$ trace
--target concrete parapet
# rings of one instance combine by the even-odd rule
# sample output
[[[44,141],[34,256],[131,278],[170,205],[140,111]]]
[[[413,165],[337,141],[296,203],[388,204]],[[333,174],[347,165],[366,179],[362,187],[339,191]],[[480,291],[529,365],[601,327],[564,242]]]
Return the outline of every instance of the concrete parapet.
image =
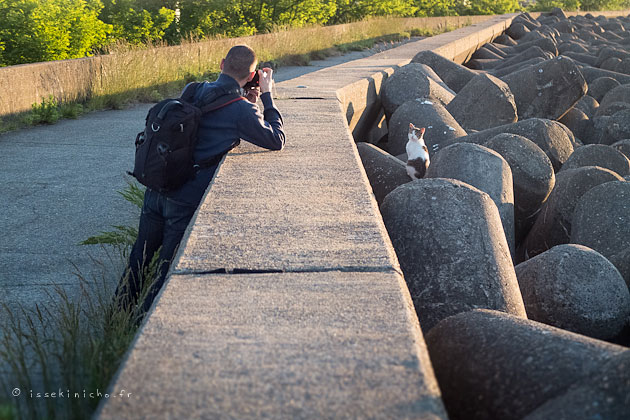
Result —
[[[168,284],[129,353],[125,367],[116,378],[114,389],[122,387],[136,393],[136,398],[112,398],[101,410],[100,419],[143,418],[227,418],[249,419],[360,418],[447,419],[420,330],[401,276],[395,272],[359,273],[333,271],[309,273],[171,276]]]

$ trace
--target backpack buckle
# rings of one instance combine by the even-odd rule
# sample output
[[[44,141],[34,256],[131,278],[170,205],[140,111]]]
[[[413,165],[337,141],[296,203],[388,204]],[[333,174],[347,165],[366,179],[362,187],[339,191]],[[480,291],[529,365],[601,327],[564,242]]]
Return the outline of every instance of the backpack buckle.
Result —
[[[153,131],[154,132],[158,132],[160,130],[161,126],[158,124],[154,122],[153,124],[152,122],[151,128]]]

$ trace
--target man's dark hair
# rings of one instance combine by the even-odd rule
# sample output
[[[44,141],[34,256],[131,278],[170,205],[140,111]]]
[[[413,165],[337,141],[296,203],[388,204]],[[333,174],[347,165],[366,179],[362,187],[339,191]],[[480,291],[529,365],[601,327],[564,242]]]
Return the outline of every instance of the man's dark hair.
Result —
[[[238,45],[231,48],[225,58],[223,72],[238,79],[242,79],[250,75],[250,67],[257,61],[256,53],[249,47],[245,45]]]

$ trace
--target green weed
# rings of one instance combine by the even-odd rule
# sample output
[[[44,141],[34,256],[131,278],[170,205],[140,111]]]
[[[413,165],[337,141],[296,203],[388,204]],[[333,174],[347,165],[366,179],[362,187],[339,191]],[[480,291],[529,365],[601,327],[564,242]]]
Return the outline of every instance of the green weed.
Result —
[[[30,118],[31,124],[53,124],[59,120],[62,115],[60,111],[58,102],[51,94],[48,98],[42,99],[41,104],[33,104],[32,107],[31,114],[26,118]]]
[[[21,305],[1,305],[0,310],[0,364],[8,367],[9,375],[0,375],[3,380],[4,395],[8,395],[17,386],[23,393],[12,400],[0,399],[0,420],[19,419],[88,419],[99,404],[99,398],[82,398],[84,391],[106,390],[134,336],[142,315],[134,309],[127,311],[116,310],[112,302],[113,287],[121,277],[120,267],[126,266],[130,245],[135,239],[133,228],[126,228],[120,240],[109,240],[118,230],[107,232],[83,242],[106,245],[104,259],[91,258],[97,274],[88,278],[75,265],[75,274],[78,280],[78,296],[61,286],[55,286],[48,295],[48,302],[28,309]],[[142,205],[144,190],[138,184],[130,182],[126,188],[119,193],[124,199],[138,207]],[[141,274],[146,280],[139,302],[144,300],[157,270],[158,256],[156,252],[148,267]],[[67,393],[65,398],[32,398],[29,390],[38,391],[62,390]],[[75,393],[79,392],[79,397],[69,397]]]
[[[122,246],[126,245],[131,246],[135,242],[138,232],[136,226],[127,226],[117,225],[112,226],[113,230],[105,232],[101,232],[97,235],[88,238],[80,243],[82,245],[96,245],[98,244]],[[144,198],[144,190],[137,182],[128,182],[127,187],[122,191],[117,192],[128,202],[141,209]]]

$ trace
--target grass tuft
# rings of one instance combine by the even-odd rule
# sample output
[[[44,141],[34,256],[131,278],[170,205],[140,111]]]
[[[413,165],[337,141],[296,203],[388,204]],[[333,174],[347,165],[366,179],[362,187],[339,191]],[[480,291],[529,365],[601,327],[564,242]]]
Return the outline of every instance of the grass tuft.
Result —
[[[104,232],[101,239],[93,239],[88,243],[101,244],[105,257],[100,259],[91,257],[95,275],[87,276],[75,265],[74,267],[78,285],[72,287],[57,285],[47,294],[47,301],[29,309],[20,304],[0,305],[0,366],[5,366],[9,374],[0,376],[3,381],[4,395],[10,395],[13,388],[19,388],[22,392],[20,396],[12,399],[0,398],[0,420],[18,419],[80,419],[89,418],[99,404],[99,398],[83,398],[83,389],[88,393],[106,390],[133,338],[142,315],[132,311],[118,311],[112,305],[113,286],[117,284],[127,260],[130,245],[135,239],[135,230],[129,227],[119,226],[112,232]],[[144,191],[137,183],[130,183],[125,189],[119,192],[125,200],[141,207]],[[31,398],[30,389],[33,393],[63,391],[78,392],[80,397],[48,398]],[[151,280],[157,272],[157,252],[142,276]],[[147,293],[152,281],[148,280],[145,286],[140,302]],[[123,239],[113,241],[108,239],[120,231]]]

